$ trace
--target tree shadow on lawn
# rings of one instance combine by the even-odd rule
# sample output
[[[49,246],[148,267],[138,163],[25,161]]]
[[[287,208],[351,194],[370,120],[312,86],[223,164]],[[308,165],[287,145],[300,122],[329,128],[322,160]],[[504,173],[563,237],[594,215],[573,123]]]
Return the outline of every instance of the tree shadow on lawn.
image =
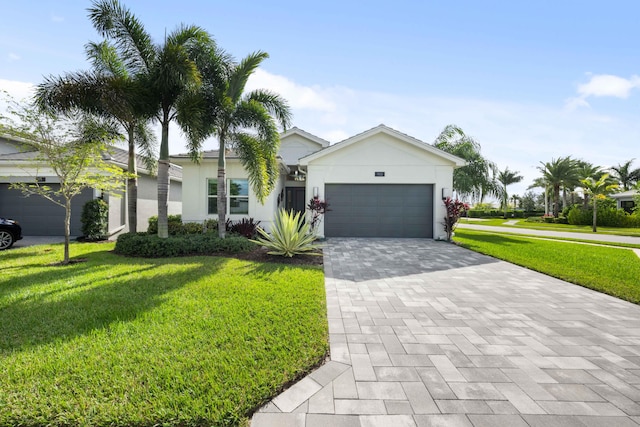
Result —
[[[92,331],[106,328],[113,322],[129,321],[162,304],[164,295],[204,276],[213,274],[223,266],[226,260],[222,258],[205,263],[195,262],[191,259],[177,259],[168,264],[166,260],[134,259],[126,259],[113,255],[113,261],[106,259],[105,271],[109,271],[109,264],[132,264],[132,268],[121,274],[113,276],[106,274],[98,279],[105,283],[96,285],[95,275],[82,282],[77,282],[77,276],[101,267],[92,263],[77,264],[70,268],[51,267],[52,271],[41,272],[27,276],[22,286],[40,286],[42,280],[52,281],[51,272],[55,275],[54,281],[67,279],[78,283],[58,292],[52,291],[41,293],[37,291],[26,299],[12,303],[0,309],[0,353],[19,350],[60,340],[69,340]],[[151,270],[172,264],[179,266],[190,263],[189,268],[166,269],[161,274],[140,278],[139,273]],[[100,260],[105,261],[104,255]],[[64,296],[65,291],[70,293]]]
[[[465,240],[470,240],[478,242],[514,246],[523,245],[527,245],[534,244],[529,240],[527,240],[527,236],[517,236],[509,237],[502,234],[492,234],[488,233],[476,234],[468,234],[463,231],[459,233]],[[471,245],[465,243],[466,247]],[[537,236],[533,236],[534,239]]]

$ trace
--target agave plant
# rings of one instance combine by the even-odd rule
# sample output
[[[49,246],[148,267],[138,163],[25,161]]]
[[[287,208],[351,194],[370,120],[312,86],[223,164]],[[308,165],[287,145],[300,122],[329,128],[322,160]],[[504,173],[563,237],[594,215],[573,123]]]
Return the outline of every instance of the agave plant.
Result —
[[[322,246],[313,243],[317,236],[311,230],[309,225],[304,220],[304,216],[299,212],[295,214],[291,211],[280,209],[277,214],[270,234],[259,227],[257,232],[261,235],[255,240],[251,241],[269,249],[268,254],[292,257],[295,255],[305,254],[318,255],[312,252]]]

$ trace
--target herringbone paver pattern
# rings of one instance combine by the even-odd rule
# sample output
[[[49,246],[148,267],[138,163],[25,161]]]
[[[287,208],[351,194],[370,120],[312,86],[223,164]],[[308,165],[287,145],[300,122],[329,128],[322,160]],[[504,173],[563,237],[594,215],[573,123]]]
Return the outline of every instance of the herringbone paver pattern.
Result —
[[[420,239],[329,239],[325,248],[325,272],[331,355],[331,361],[274,399],[253,416],[252,427],[287,426],[305,427],[326,426],[426,426],[637,426],[640,421],[640,307],[635,305],[442,242]]]

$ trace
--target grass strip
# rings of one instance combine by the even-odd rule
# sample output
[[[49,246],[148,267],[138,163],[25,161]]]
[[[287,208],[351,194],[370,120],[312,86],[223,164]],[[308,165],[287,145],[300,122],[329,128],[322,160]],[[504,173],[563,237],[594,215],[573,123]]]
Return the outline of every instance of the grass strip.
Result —
[[[542,240],[525,236],[498,234],[466,229],[456,229],[455,241],[464,247],[573,283],[635,303],[640,303],[640,259],[633,251],[609,247],[573,244],[569,242]]]
[[[516,224],[508,225],[504,222],[511,221],[500,218],[491,218],[493,219],[474,220],[462,219],[462,223],[484,226],[501,226],[507,228],[524,228],[540,230],[549,230],[565,232],[586,233],[592,233],[592,229],[590,225],[581,226],[577,225],[536,222],[527,222],[522,219],[510,219],[518,221]],[[598,226],[598,230],[597,234],[604,234],[625,236],[640,237],[640,229],[636,228],[619,228]]]
[[[252,262],[216,257],[145,259],[121,257],[111,253],[114,244],[72,244],[72,255],[87,261],[62,267],[50,266],[61,258],[61,245],[36,246],[0,253],[3,274],[0,281],[0,425],[89,425],[96,426],[119,425],[149,426],[244,425],[252,411],[275,395],[286,385],[323,360],[328,350],[328,332],[322,269],[318,268]]]

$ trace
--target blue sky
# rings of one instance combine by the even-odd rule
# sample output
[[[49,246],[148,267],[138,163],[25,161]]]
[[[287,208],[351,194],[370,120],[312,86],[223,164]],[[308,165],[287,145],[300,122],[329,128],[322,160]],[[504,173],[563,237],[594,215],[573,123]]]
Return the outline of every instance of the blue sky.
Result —
[[[537,175],[538,162],[569,155],[607,167],[638,156],[635,166],[640,168],[640,69],[640,28],[637,24],[640,1],[438,1],[324,1],[320,2],[258,1],[229,2],[184,0],[163,5],[156,1],[128,1],[127,6],[141,19],[152,36],[158,40],[181,23],[200,25],[213,35],[221,47],[238,58],[258,49],[271,54],[249,86],[269,88],[284,95],[293,107],[294,124],[333,143],[382,123],[430,143],[446,125],[454,122],[481,144],[483,154],[503,168],[520,171],[525,177],[524,183],[510,187],[510,193],[522,194]],[[100,40],[85,16],[89,1],[27,1],[3,3],[3,24],[0,28],[0,88],[22,97],[46,75],[89,68],[84,56],[84,43]],[[182,136],[176,129],[171,136],[171,153],[185,152]],[[208,141],[204,149],[214,148],[216,141]]]

